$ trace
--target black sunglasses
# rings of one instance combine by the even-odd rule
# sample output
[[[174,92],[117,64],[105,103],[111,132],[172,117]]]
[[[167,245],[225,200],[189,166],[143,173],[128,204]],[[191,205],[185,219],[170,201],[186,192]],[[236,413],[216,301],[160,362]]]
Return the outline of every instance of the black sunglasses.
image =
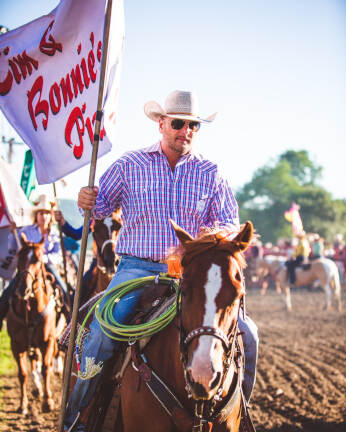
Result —
[[[176,130],[180,130],[181,129],[185,126],[186,122],[185,120],[179,119],[172,119],[171,124],[172,129]],[[188,128],[194,132],[196,132],[198,131],[200,127],[200,123],[195,121],[189,121],[188,124]]]

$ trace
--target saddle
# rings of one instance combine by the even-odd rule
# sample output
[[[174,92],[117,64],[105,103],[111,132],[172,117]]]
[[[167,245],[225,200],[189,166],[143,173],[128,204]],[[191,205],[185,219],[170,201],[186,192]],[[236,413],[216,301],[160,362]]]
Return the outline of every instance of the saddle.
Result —
[[[161,307],[165,300],[170,299],[172,304],[175,298],[175,291],[171,287],[166,284],[160,284],[150,283],[145,286],[135,311],[135,315],[129,324],[131,325],[144,323],[150,320],[154,316],[159,316],[156,311],[160,311]],[[105,291],[102,291],[94,296],[79,309],[77,328],[77,337],[80,331],[82,323],[90,310],[100,298],[104,295]],[[69,324],[60,338],[58,342],[61,350],[67,351],[71,330],[71,322]],[[88,320],[82,332],[80,346],[80,352],[82,353],[84,341],[87,335],[90,331],[89,326],[92,320],[92,314]],[[76,345],[76,340],[74,343],[74,350]]]
[[[294,260],[289,260],[285,262],[285,265],[287,269],[287,278],[289,283],[294,284],[296,280],[296,273],[295,273],[297,268],[301,268],[304,271],[308,271],[311,267],[311,263],[303,263],[297,262]]]

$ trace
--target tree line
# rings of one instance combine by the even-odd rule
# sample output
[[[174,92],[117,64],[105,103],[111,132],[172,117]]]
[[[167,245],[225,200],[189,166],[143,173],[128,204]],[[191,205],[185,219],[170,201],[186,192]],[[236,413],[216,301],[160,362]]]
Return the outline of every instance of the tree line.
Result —
[[[333,199],[332,194],[317,183],[321,179],[323,169],[311,160],[306,150],[297,151],[290,150],[285,152],[254,172],[253,178],[235,193],[239,205],[240,221],[252,220],[256,230],[261,236],[263,242],[275,242],[280,237],[292,237],[292,230],[291,225],[284,217],[284,213],[291,207],[292,201],[300,205],[300,213],[305,231],[319,234],[329,242],[333,241],[337,233],[342,233],[346,238],[346,199]]]

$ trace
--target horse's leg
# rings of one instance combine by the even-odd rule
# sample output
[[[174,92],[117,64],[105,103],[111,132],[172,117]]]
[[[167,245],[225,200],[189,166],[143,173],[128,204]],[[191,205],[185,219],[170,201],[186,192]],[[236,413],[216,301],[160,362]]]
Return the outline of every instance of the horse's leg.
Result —
[[[12,346],[12,351],[18,366],[18,376],[20,384],[21,392],[21,396],[20,407],[18,408],[18,412],[24,415],[28,415],[28,404],[27,387],[28,375],[26,359],[27,361],[26,351],[22,352],[15,352]]]
[[[44,397],[42,409],[45,413],[54,409],[54,402],[52,398],[52,393],[50,389],[50,381],[52,369],[52,361],[55,353],[56,343],[53,335],[48,340],[42,352],[43,362],[42,372],[44,384]]]
[[[62,377],[63,371],[63,365],[62,352],[58,350],[56,355],[54,356],[53,361],[53,367],[54,373],[60,377]]]
[[[35,354],[31,359],[31,375],[34,386],[35,387],[33,392],[34,396],[42,398],[43,396],[42,380],[42,376],[41,372],[42,368],[41,354],[39,349],[35,348]]]
[[[334,287],[334,295],[337,302],[337,308],[340,313],[342,311],[341,292],[341,287],[340,280],[339,276],[337,272],[335,272],[332,278],[333,283]]]
[[[325,292],[326,297],[326,301],[323,309],[327,310],[331,310],[331,292],[330,281],[326,281],[324,285],[323,284],[323,288]]]
[[[265,295],[268,287],[268,282],[264,277],[261,282],[262,282],[261,285],[262,283],[261,293],[260,291],[261,295]]]
[[[291,295],[290,286],[291,285],[287,284],[285,286],[285,296],[286,308],[289,312],[290,311],[292,310]]]
[[[279,294],[281,294],[282,290],[281,292],[281,287],[279,282],[275,281],[274,281],[276,288],[276,292]]]

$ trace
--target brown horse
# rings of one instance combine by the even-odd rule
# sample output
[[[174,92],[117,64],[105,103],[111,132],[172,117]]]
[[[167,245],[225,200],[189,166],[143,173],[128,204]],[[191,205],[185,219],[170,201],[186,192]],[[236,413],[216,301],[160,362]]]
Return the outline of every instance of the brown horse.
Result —
[[[332,260],[325,258],[319,258],[321,259],[314,260],[307,266],[303,265],[295,269],[296,279],[294,286],[298,287],[312,285],[316,282],[324,289],[326,297],[324,308],[328,310],[331,309],[332,301],[332,292],[334,292],[335,299],[337,303],[337,308],[340,312],[342,308],[341,299],[341,288],[338,270],[336,265]],[[292,310],[291,293],[291,288],[288,281],[287,270],[284,259],[271,259],[265,258],[257,260],[257,267],[258,271],[264,270],[269,271],[280,288],[281,291],[285,293],[285,304],[287,310]]]
[[[35,353],[39,348],[43,362],[42,367],[42,373],[44,384],[44,396],[42,408],[45,412],[54,409],[54,404],[50,387],[50,381],[52,369],[52,360],[57,350],[56,337],[56,316],[54,292],[52,284],[45,271],[42,259],[43,255],[44,241],[37,243],[28,242],[24,234],[22,234],[22,247],[18,253],[18,262],[14,293],[10,301],[10,307],[7,316],[7,327],[11,342],[11,346],[14,357],[18,365],[18,373],[21,389],[21,399],[18,411],[26,415],[28,411],[27,382],[28,378],[27,361],[27,353]]]
[[[180,288],[181,298],[179,314],[171,324],[153,338],[144,351],[147,363],[162,380],[179,401],[178,405],[171,409],[172,399],[167,403],[167,394],[163,399],[166,403],[154,396],[138,375],[135,369],[130,364],[124,374],[120,390],[121,406],[114,431],[137,432],[210,431],[211,424],[214,432],[238,431],[243,408],[241,384],[243,373],[243,358],[240,347],[237,320],[242,299],[245,293],[245,287],[242,272],[245,266],[245,260],[242,253],[248,246],[253,231],[251,223],[246,223],[240,233],[231,241],[224,232],[202,234],[195,240],[189,234],[175,224],[174,228],[182,246],[181,253],[183,272]]]
[[[81,305],[95,295],[106,289],[106,288],[114,275],[120,258],[115,253],[115,246],[122,225],[121,218],[121,209],[116,210],[118,211],[113,212],[111,217],[95,221],[92,227],[93,243],[93,251],[96,258],[97,264],[93,271],[92,277],[83,287],[83,292],[81,301]]]

